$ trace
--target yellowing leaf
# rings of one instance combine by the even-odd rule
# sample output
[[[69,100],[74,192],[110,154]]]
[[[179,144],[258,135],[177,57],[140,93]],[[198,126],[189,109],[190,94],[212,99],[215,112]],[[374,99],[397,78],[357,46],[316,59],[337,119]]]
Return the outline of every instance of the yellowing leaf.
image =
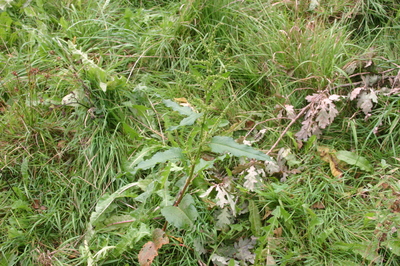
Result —
[[[156,228],[158,229],[155,229],[152,235],[154,244],[156,245],[154,246],[158,249],[162,247],[162,245],[170,243],[169,242],[169,240],[165,233],[162,229]]]
[[[317,149],[320,156],[322,160],[329,163],[331,172],[334,177],[341,177],[343,173],[340,168],[339,165],[339,159],[337,159],[336,154],[335,156],[336,151],[325,146],[318,146]]]
[[[179,98],[174,98],[175,101],[179,103],[188,103],[187,99],[183,97]]]

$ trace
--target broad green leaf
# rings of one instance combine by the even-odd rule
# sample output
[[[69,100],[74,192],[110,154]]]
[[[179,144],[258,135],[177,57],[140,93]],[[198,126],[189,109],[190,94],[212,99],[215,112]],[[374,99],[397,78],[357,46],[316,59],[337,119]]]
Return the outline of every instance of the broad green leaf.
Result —
[[[251,228],[252,232],[254,236],[259,236],[261,233],[261,227],[262,227],[261,223],[261,219],[258,208],[253,200],[249,200],[249,206],[248,206],[250,214],[249,217]]]
[[[198,213],[194,205],[194,201],[191,195],[187,194],[184,197],[178,207],[174,206],[169,206],[162,208],[161,212],[167,221],[179,229],[183,229],[191,227],[198,216]]]
[[[185,118],[181,120],[180,124],[177,126],[172,126],[167,129],[167,131],[172,131],[177,129],[183,126],[193,125],[197,119],[201,117],[204,114],[200,113],[192,113],[192,114]]]
[[[210,144],[208,145],[210,146],[212,151],[218,153],[223,153],[228,152],[235,156],[241,157],[242,156],[259,160],[268,161],[272,161],[272,159],[267,155],[260,151],[256,150],[249,146],[241,144],[236,143],[233,139],[229,137],[220,136],[216,136],[214,137],[213,137]]]
[[[138,164],[136,168],[145,170],[150,168],[153,167],[159,163],[163,163],[167,161],[172,160],[178,159],[182,157],[182,150],[179,148],[174,147],[168,150],[162,152],[158,152],[149,159],[141,162]]]
[[[189,217],[179,208],[175,206],[168,206],[163,208],[162,208],[161,212],[167,221],[179,229],[185,229],[190,227],[193,225],[193,221],[191,221]]]
[[[195,203],[192,196],[190,194],[186,194],[178,206],[181,210],[183,210],[190,220],[195,221],[198,217],[199,214],[198,213],[195,207]]]
[[[200,158],[200,159],[196,165],[195,168],[194,172],[197,173],[203,170],[208,169],[212,167],[213,167],[213,166],[215,162],[215,160],[207,161],[203,159]]]
[[[109,231],[117,230],[121,228],[125,228],[123,230],[131,225],[136,219],[130,215],[125,214],[127,215],[123,215],[117,216],[119,215],[113,215],[103,220],[99,223],[96,226],[96,230],[98,231],[101,229],[102,232]]]
[[[126,82],[126,78],[122,76],[114,76],[116,77],[111,77],[111,80],[107,82],[107,86],[108,90],[112,90],[125,87]]]
[[[173,110],[178,112],[182,115],[189,116],[194,113],[192,109],[191,108],[186,106],[182,106],[170,100],[163,100],[164,104],[168,107],[172,108]]]
[[[340,249],[354,252],[356,254],[360,255],[365,259],[369,260],[370,261],[378,261],[380,260],[380,256],[377,252],[377,246],[372,244],[371,242],[359,243],[352,243],[338,242],[332,245],[332,247],[336,249]]]
[[[336,157],[340,160],[346,162],[347,164],[354,165],[358,167],[362,170],[370,172],[374,171],[373,170],[373,168],[369,161],[364,157],[360,156],[353,152],[345,151],[340,151],[336,152]]]

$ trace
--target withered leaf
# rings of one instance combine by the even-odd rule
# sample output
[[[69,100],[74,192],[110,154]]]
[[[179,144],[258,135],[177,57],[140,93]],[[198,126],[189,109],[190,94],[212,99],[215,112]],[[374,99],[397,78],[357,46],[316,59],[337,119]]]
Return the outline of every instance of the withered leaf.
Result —
[[[158,255],[158,249],[162,247],[162,245],[170,243],[168,238],[163,230],[157,228],[153,231],[152,235],[153,241],[150,241],[145,244],[140,251],[138,255],[139,264],[142,266],[150,266],[155,257]]]
[[[149,241],[143,246],[138,255],[139,262],[140,266],[150,266],[155,257],[158,255],[157,249],[155,244],[151,241]]]
[[[331,172],[334,177],[341,177],[343,173],[340,168],[339,165],[340,161],[335,155],[335,150],[325,146],[318,146],[317,149],[320,156],[322,160],[329,163]]]
[[[314,203],[311,207],[313,209],[325,209],[325,204],[324,206],[323,202],[318,202]]]
[[[167,244],[169,243],[169,239],[166,235],[164,231],[161,229],[158,228],[154,230],[152,235],[154,244],[155,244],[156,249],[158,249],[162,247],[162,245]]]

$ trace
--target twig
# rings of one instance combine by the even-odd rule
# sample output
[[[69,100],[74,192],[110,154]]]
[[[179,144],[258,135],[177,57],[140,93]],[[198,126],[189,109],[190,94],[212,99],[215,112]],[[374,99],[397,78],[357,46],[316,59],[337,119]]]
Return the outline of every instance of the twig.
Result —
[[[309,103],[308,105],[301,109],[301,110],[297,116],[293,119],[292,120],[289,124],[281,134],[278,139],[274,144],[269,150],[266,154],[269,155],[272,151],[278,144],[289,129],[303,114],[307,109],[309,109],[312,103]]]
[[[275,120],[288,119],[290,118],[285,117],[281,117],[279,118],[272,118],[256,123],[249,131],[245,136],[244,139],[246,139],[257,126],[263,123]]]

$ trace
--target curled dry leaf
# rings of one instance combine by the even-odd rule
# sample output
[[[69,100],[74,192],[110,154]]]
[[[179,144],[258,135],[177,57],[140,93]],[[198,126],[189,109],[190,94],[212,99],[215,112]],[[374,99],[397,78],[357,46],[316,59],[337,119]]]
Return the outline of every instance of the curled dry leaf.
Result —
[[[331,172],[334,177],[342,177],[343,173],[339,166],[340,161],[339,160],[336,156],[335,153],[336,151],[328,147],[322,146],[318,146],[318,148],[317,149],[322,160],[329,163]]]

